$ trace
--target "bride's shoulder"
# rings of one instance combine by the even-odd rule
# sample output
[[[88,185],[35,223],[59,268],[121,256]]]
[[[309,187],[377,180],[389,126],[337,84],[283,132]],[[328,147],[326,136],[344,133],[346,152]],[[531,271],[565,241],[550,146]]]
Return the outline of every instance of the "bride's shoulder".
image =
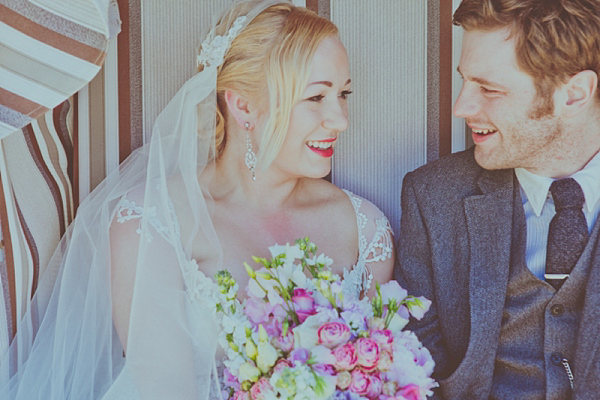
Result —
[[[387,219],[382,211],[373,203],[365,198],[354,193],[349,190],[345,189],[340,189],[349,199],[353,207],[356,214],[361,214],[365,216],[370,220],[374,220],[379,219],[384,217],[387,222]]]

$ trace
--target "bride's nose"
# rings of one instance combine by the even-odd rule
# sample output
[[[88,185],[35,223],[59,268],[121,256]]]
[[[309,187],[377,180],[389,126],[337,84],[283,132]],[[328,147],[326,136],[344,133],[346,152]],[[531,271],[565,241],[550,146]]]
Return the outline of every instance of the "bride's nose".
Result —
[[[328,107],[324,113],[323,117],[322,126],[329,130],[340,132],[346,130],[348,127],[348,119],[347,106],[341,101],[337,101],[332,104]]]

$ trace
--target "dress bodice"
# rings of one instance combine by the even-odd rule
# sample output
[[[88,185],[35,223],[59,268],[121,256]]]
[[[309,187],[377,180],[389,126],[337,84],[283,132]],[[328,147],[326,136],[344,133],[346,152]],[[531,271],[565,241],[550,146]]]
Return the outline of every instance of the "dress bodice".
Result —
[[[347,190],[343,190],[349,198],[354,208],[358,230],[358,255],[356,263],[349,268],[344,268],[342,286],[343,294],[352,298],[358,298],[360,294],[369,290],[372,280],[372,273],[371,264],[386,260],[393,255],[393,243],[391,227],[387,218],[376,206],[367,200]],[[180,257],[185,259],[184,250],[181,243],[179,226],[172,227],[175,234],[174,239],[170,239],[168,232],[172,231],[157,217],[152,207],[142,207],[124,196],[117,205],[116,218],[117,222],[122,223],[132,219],[145,219],[156,231],[161,236],[175,248]],[[208,288],[212,280],[199,270],[196,260],[188,259],[183,263],[186,290],[191,300],[203,296],[212,297]],[[177,224],[174,207],[171,205],[172,220]],[[151,242],[154,237],[148,233],[144,239]]]

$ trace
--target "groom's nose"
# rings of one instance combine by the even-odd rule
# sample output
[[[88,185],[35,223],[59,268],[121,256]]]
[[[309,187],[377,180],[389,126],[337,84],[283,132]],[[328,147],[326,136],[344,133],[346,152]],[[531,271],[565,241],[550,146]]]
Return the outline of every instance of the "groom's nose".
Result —
[[[453,109],[453,113],[455,117],[462,118],[467,118],[472,117],[478,114],[481,110],[480,99],[476,92],[476,87],[473,85],[469,85],[469,82],[465,82],[457,99],[454,105]]]

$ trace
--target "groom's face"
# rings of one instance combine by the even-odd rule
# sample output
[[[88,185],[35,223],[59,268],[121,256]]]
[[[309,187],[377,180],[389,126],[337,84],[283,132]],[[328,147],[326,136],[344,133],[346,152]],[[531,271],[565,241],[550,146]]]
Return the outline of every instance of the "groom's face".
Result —
[[[522,167],[538,174],[555,157],[560,148],[560,143],[564,142],[562,125],[560,119],[554,115],[553,98],[541,98],[536,91],[533,78],[518,67],[516,56],[514,38],[509,39],[510,33],[507,28],[490,31],[471,30],[464,33],[461,56],[458,69],[464,81],[462,89],[454,107],[454,114],[458,117],[464,118],[473,132],[472,136],[475,144],[475,159],[482,167],[488,169],[498,169]]]

